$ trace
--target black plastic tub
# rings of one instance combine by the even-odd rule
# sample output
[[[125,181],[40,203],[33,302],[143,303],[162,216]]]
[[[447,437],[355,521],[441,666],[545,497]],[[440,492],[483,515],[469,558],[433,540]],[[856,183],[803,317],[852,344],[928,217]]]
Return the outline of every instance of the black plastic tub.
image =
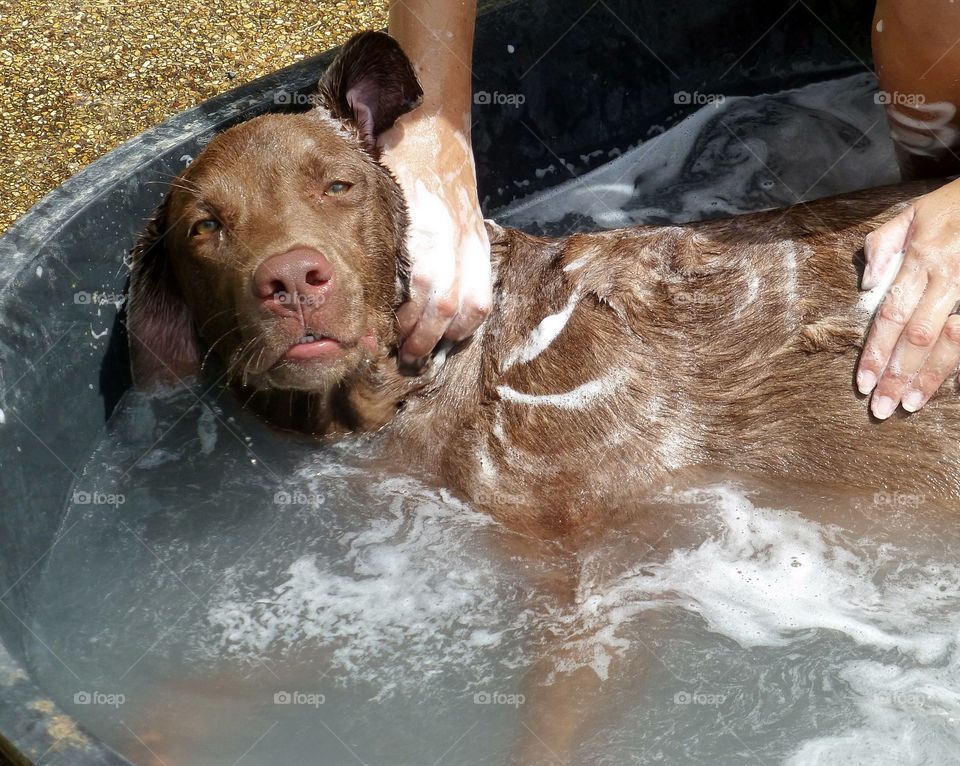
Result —
[[[64,509],[74,481],[129,382],[125,337],[118,316],[126,281],[125,255],[165,190],[163,182],[179,172],[216,132],[268,110],[288,109],[310,90],[334,52],[326,52],[206,102],[141,135],[79,173],[39,203],[0,239],[0,662],[0,751],[14,762],[69,765],[127,763],[82,730],[53,703],[57,691],[36,686],[24,650],[34,612],[30,586],[57,541]],[[697,108],[676,94],[695,91],[749,96],[868,70],[871,4],[865,0],[811,0],[797,3],[760,0],[696,0],[674,4],[640,0],[529,0],[498,5],[480,17],[476,42],[474,136],[484,211],[493,216],[518,193],[528,194],[551,179],[536,180],[535,169],[561,157],[573,175],[589,169],[592,152],[631,145]]]

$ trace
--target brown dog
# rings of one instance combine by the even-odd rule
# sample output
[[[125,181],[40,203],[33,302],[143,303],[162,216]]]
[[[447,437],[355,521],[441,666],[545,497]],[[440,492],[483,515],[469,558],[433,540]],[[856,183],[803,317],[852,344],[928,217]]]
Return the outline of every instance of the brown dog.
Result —
[[[494,253],[495,305],[483,328],[417,377],[397,370],[394,309],[406,298],[405,207],[400,188],[378,160],[376,137],[416,104],[421,94],[414,72],[395,42],[381,33],[364,33],[351,41],[320,81],[317,107],[308,113],[261,116],[217,136],[176,182],[134,253],[128,324],[137,383],[172,382],[200,372],[202,359],[222,362],[227,378],[259,413],[281,426],[322,434],[384,429],[400,454],[499,519],[543,534],[558,533],[627,509],[638,488],[683,467],[712,464],[739,471],[870,488],[921,492],[929,497],[960,501],[960,399],[946,390],[918,415],[875,422],[853,386],[853,369],[878,297],[857,292],[863,238],[928,188],[919,184],[859,193],[777,211],[680,227],[644,227],[556,239],[539,238],[487,223]]]

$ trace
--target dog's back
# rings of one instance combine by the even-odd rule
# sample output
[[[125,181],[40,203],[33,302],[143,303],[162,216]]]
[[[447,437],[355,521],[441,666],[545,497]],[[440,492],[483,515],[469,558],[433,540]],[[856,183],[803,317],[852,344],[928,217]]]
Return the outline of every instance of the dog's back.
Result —
[[[863,337],[882,294],[858,292],[864,236],[928,187],[908,185],[833,198],[778,211],[680,227],[644,227],[554,240],[492,227],[497,277],[497,308],[470,346],[450,358],[430,389],[412,402],[396,424],[396,433],[439,471],[440,478],[499,516],[562,529],[627,507],[639,488],[672,471],[700,464],[721,465],[737,471],[960,499],[960,399],[945,390],[920,413],[879,422],[870,417],[866,402],[855,390],[853,374]]]

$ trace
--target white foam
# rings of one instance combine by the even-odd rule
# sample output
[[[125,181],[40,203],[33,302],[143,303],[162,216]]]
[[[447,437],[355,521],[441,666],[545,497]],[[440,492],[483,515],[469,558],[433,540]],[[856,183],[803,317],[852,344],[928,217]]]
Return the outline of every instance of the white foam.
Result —
[[[517,391],[510,386],[502,385],[496,388],[502,400],[514,403],[535,406],[549,406],[564,409],[581,409],[597,400],[607,398],[617,391],[629,377],[626,369],[616,369],[601,377],[583,384],[569,391],[561,393],[535,395]]]
[[[588,253],[579,257],[562,267],[564,272],[569,272],[578,270],[584,266],[589,260],[592,254]]]
[[[287,578],[271,590],[250,593],[238,568],[219,591],[207,619],[220,636],[219,650],[231,656],[255,658],[268,651],[287,652],[318,644],[331,679],[343,683],[363,682],[376,686],[379,699],[420,687],[426,674],[465,670],[479,683],[490,683],[496,661],[506,659],[511,651],[503,643],[504,631],[496,628],[529,619],[512,611],[501,590],[506,574],[502,567],[493,572],[475,536],[494,523],[486,516],[478,514],[445,494],[428,489],[414,480],[397,478],[383,481],[373,486],[373,496],[390,509],[358,531],[347,534],[337,542],[343,558],[308,554],[299,556],[287,568]],[[492,645],[498,645],[499,656],[488,653]]]
[[[419,178],[407,192],[407,202],[410,214],[410,223],[407,234],[407,243],[412,261],[413,276],[429,274],[432,295],[444,295],[451,289],[455,275],[455,260],[448,257],[451,248],[457,240],[455,224],[447,206],[439,196],[427,188]]]
[[[944,667],[922,667],[909,670],[875,661],[849,662],[840,675],[858,694],[858,708],[864,723],[841,733],[814,738],[802,744],[784,762],[785,766],[814,766],[825,763],[840,763],[855,766],[873,766],[877,764],[920,766],[956,763],[960,745],[960,660],[956,650]]]
[[[664,462],[664,466],[669,470],[676,470],[691,464],[691,455],[696,453],[698,446],[691,433],[696,429],[678,415],[674,416],[675,422],[670,422],[663,438],[656,448],[657,454],[661,456]]]
[[[517,363],[526,363],[534,359],[546,350],[563,330],[575,310],[580,298],[579,292],[575,290],[570,296],[564,308],[559,311],[544,318],[533,331],[525,343],[508,354],[503,361],[501,370],[505,372]]]
[[[487,448],[487,443],[485,439],[480,439],[476,457],[481,480],[488,484],[494,481],[497,477],[497,470]]]
[[[924,114],[923,118],[913,117],[899,110],[896,104],[888,104],[887,109],[891,136],[905,150],[913,154],[930,156],[934,157],[944,152],[957,143],[960,133],[953,123],[957,110],[956,106],[949,102],[919,103],[915,101],[909,104],[910,109]]]
[[[877,310],[896,278],[905,256],[905,252],[901,249],[887,264],[876,285],[869,290],[861,293],[858,302],[858,308],[871,314]]]
[[[613,655],[624,653],[633,643],[628,623],[639,614],[650,609],[677,608],[699,615],[709,631],[734,641],[744,648],[788,646],[810,630],[832,631],[863,647],[885,651],[894,650],[926,665],[944,660],[957,638],[960,618],[956,613],[940,626],[933,623],[922,612],[932,608],[935,615],[947,599],[956,608],[960,603],[956,589],[946,598],[941,587],[943,576],[951,583],[960,582],[960,568],[951,563],[938,577],[923,577],[878,584],[879,574],[904,555],[902,551],[885,549],[882,558],[871,559],[846,547],[840,529],[807,520],[798,513],[754,506],[742,492],[724,484],[679,494],[675,499],[696,503],[703,513],[716,514],[720,529],[693,549],[676,548],[661,564],[646,562],[610,579],[609,551],[603,550],[594,561],[586,561],[579,592],[580,614],[593,633],[582,653],[591,657],[589,664],[604,678]]]
[[[784,290],[787,300],[794,304],[799,300],[797,252],[797,246],[792,242],[788,242],[783,243],[783,262],[786,272],[785,277]]]
[[[217,421],[216,414],[211,407],[205,405],[201,405],[201,411],[197,423],[197,435],[200,441],[202,455],[210,455],[215,450],[217,442]]]
[[[556,172],[556,166],[552,163],[544,168],[539,168],[535,169],[535,177],[538,179],[542,179],[548,175]]]

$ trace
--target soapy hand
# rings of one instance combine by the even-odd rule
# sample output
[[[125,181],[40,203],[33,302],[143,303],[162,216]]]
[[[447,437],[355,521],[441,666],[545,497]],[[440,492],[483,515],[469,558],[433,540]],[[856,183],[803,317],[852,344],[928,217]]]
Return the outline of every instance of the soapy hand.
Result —
[[[857,385],[862,394],[872,393],[871,411],[879,420],[888,418],[900,403],[907,412],[919,411],[960,364],[960,315],[954,313],[960,300],[960,181],[953,181],[920,199],[893,219],[867,236],[865,243],[866,267],[862,282],[862,289],[877,289],[892,276],[896,275],[877,312],[859,363]]]
[[[439,114],[422,114],[417,110],[405,116],[381,137],[382,160],[394,174],[405,194],[410,216],[407,244],[411,259],[410,298],[396,313],[401,337],[400,361],[403,366],[415,371],[422,367],[429,354],[441,339],[458,341],[470,336],[488,315],[492,299],[490,247],[477,196],[475,167],[468,132]]]

